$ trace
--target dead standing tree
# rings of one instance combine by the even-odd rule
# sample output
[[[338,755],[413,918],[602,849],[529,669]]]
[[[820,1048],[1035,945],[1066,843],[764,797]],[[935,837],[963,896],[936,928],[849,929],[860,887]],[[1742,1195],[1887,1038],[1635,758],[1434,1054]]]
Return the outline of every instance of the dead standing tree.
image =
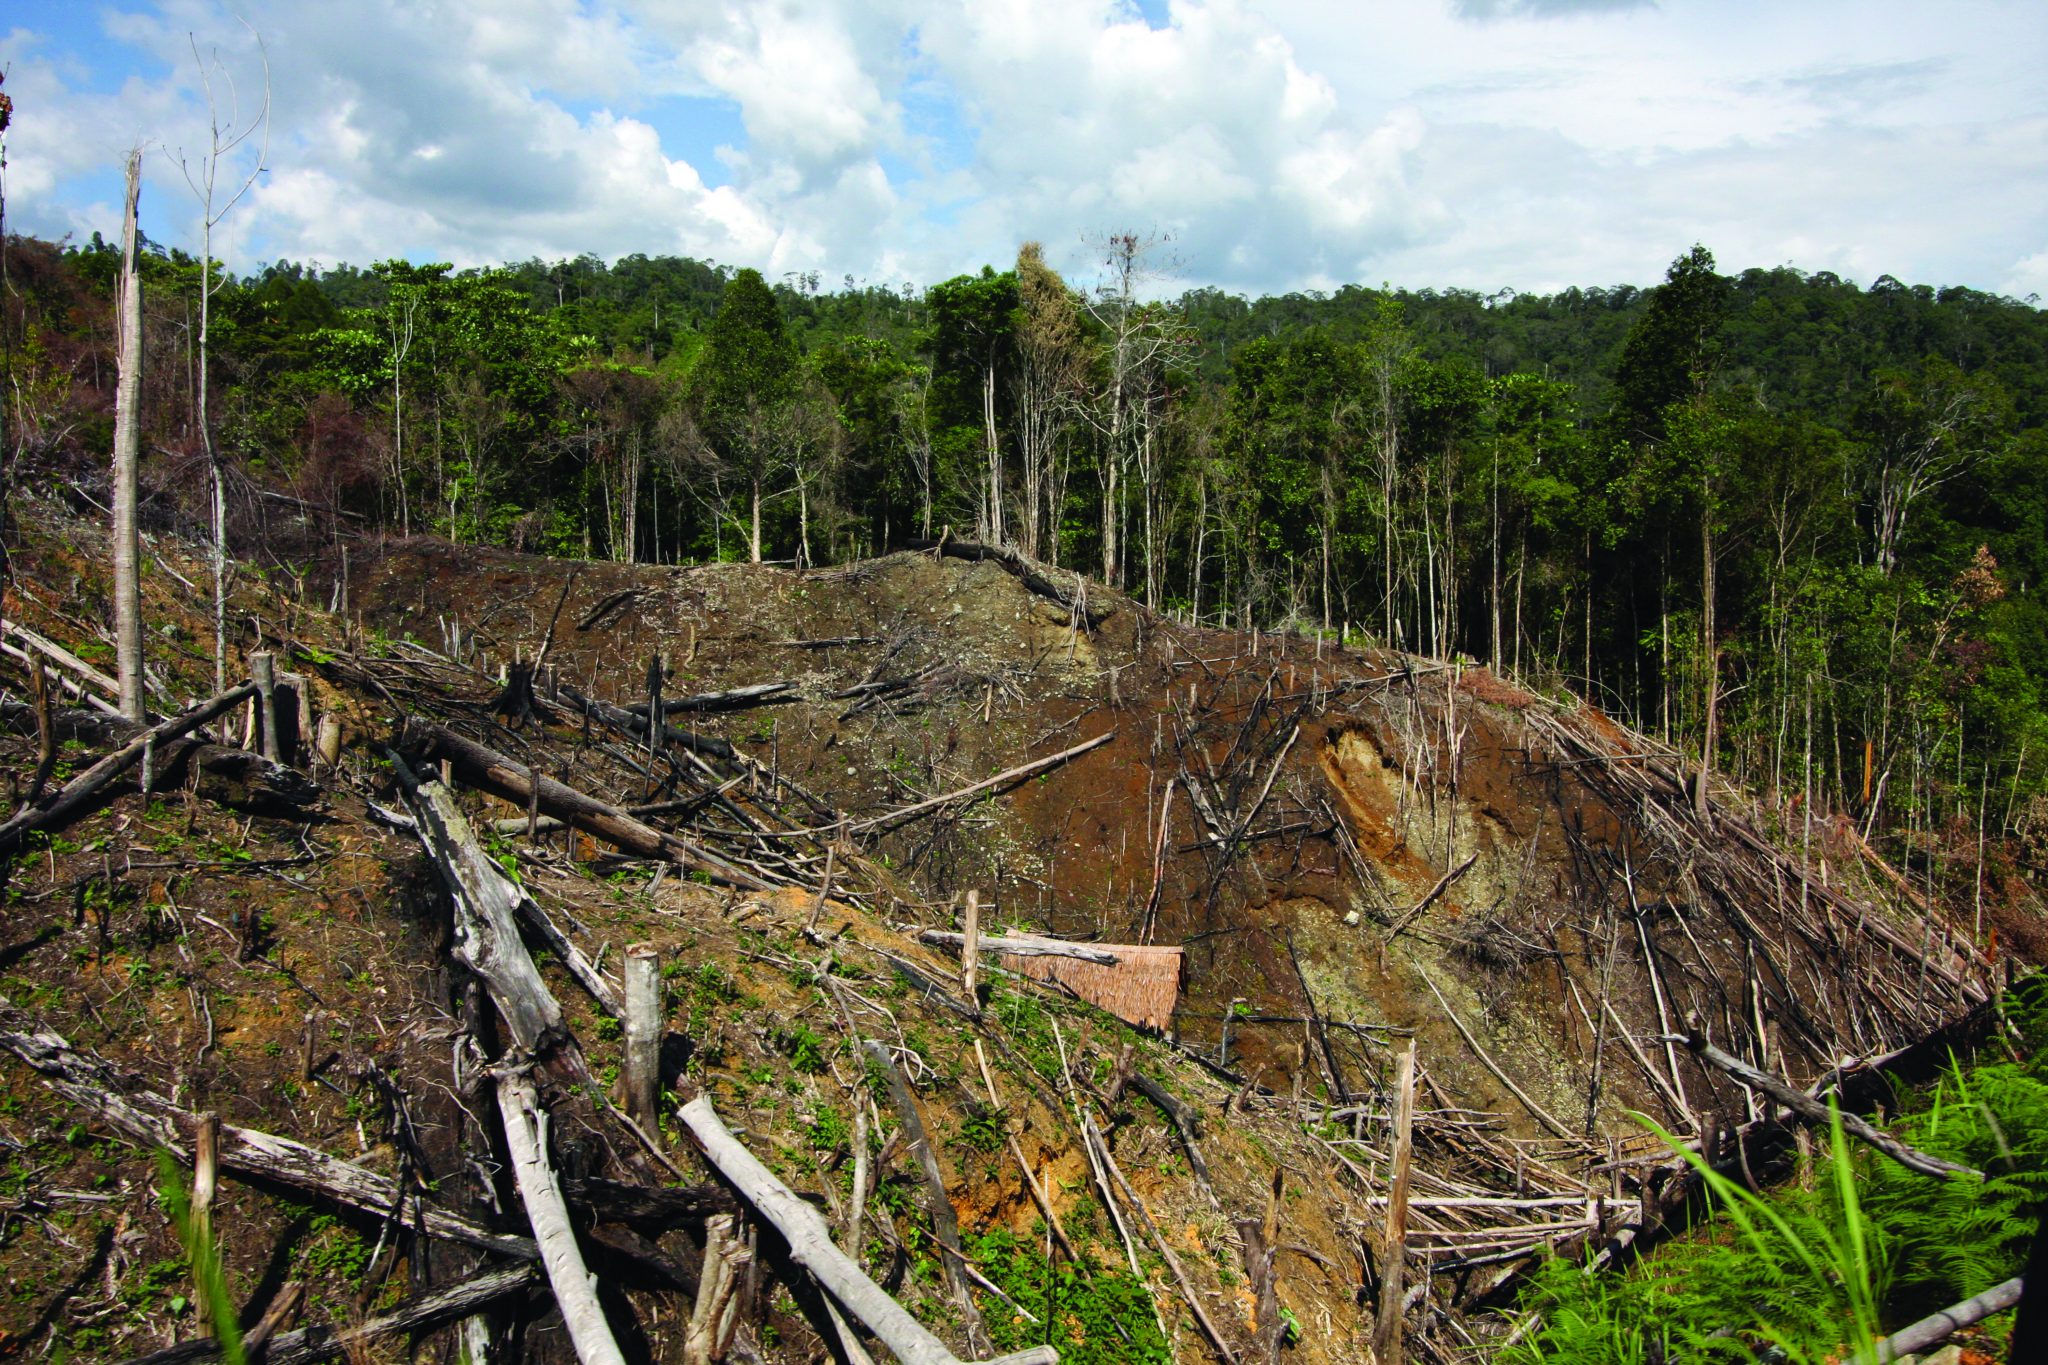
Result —
[[[223,462],[213,437],[209,415],[209,343],[210,301],[225,281],[213,275],[213,230],[249,191],[266,168],[271,94],[267,54],[259,34],[251,27],[264,74],[261,109],[245,124],[241,121],[238,93],[215,48],[202,55],[195,35],[188,36],[207,105],[209,142],[196,167],[180,155],[180,166],[189,187],[202,206],[196,410],[198,430],[210,471],[216,691],[226,689],[226,482]],[[220,179],[223,163],[260,131],[263,140],[256,161],[232,193],[222,201]],[[217,75],[225,83],[226,123],[215,84]]]
[[[140,400],[143,359],[141,279],[137,259],[141,148],[130,151],[126,172],[118,319],[119,351],[113,462],[113,519],[116,638],[121,714],[133,721],[145,720],[142,641],[138,569],[137,490],[140,437]]]
[[[1154,538],[1158,493],[1155,471],[1157,375],[1169,355],[1187,341],[1188,331],[1178,316],[1161,307],[1140,303],[1138,292],[1164,271],[1146,261],[1163,239],[1128,232],[1112,234],[1104,244],[1106,277],[1086,304],[1090,314],[1106,333],[1106,376],[1096,404],[1083,410],[1103,438],[1101,459],[1102,511],[1102,579],[1112,587],[1124,587],[1125,473],[1134,462],[1139,466],[1146,544],[1147,603],[1156,604],[1158,583]]]

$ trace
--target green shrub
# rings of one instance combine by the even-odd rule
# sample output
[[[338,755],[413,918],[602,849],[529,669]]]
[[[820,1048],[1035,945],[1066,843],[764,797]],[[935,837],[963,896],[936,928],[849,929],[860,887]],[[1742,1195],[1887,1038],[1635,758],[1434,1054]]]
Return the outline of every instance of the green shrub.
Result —
[[[1087,1279],[1063,1256],[1057,1256],[1049,1268],[1040,1246],[1020,1240],[1005,1228],[967,1239],[967,1252],[979,1269],[1009,1297],[1039,1320],[1034,1323],[999,1301],[981,1304],[996,1349],[1006,1353],[1045,1343],[1057,1347],[1063,1365],[1171,1365],[1173,1354],[1159,1329],[1149,1286],[1126,1271],[1099,1268]]]

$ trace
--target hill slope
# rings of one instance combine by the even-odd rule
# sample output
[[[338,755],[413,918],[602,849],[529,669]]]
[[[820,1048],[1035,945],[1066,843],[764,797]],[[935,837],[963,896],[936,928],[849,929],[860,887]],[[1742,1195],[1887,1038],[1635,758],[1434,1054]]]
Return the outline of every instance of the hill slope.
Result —
[[[1985,998],[1990,969],[1949,924],[1869,860],[1846,823],[1762,812],[1718,789],[1710,825],[1695,818],[1670,756],[1590,712],[1530,695],[1476,668],[1297,640],[1184,629],[1104,590],[1018,564],[921,552],[825,571],[582,565],[418,542],[356,546],[345,584],[309,573],[238,589],[238,649],[274,648],[305,681],[307,733],[339,721],[339,761],[302,760],[318,792],[224,758],[237,736],[185,753],[16,856],[8,885],[16,912],[0,975],[8,1058],[4,1125],[19,1204],[7,1232],[9,1343],[112,1360],[196,1334],[177,1238],[142,1196],[157,1173],[102,1092],[129,1094],[173,1132],[196,1113],[299,1141],[414,1191],[403,1220],[230,1171],[216,1213],[233,1301],[251,1324],[297,1280],[314,1324],[354,1323],[506,1262],[499,1244],[420,1234],[428,1208],[504,1235],[528,1230],[506,1163],[489,1062],[532,1062],[580,1235],[629,1356],[681,1360],[709,1214],[733,1205],[666,1114],[665,1157],[636,1142],[605,1094],[621,1064],[617,968],[627,944],[650,944],[666,979],[665,1087],[708,1096],[743,1142],[844,1230],[858,1205],[866,1270],[966,1355],[1051,1339],[1069,1360],[1263,1358],[1284,1334],[1301,1361],[1364,1359],[1380,1280],[1397,1052],[1413,1040],[1420,1069],[1407,1322],[1428,1357],[1499,1328],[1486,1316],[1537,1247],[1625,1245],[1683,1190],[1627,1113],[1638,1109],[1703,1142],[1760,1114],[1667,1035],[1689,1029],[1794,1081],[1925,1038]],[[407,821],[401,769],[445,777],[531,905],[532,952],[561,1020],[527,1058],[463,952],[447,888]],[[984,934],[1003,929],[1184,949],[1176,1010],[1157,1034],[989,961],[970,999],[954,949],[921,941],[973,890]],[[105,600],[97,529],[31,506],[6,615],[76,653],[98,654]],[[213,691],[194,554],[161,542],[148,581],[158,710]],[[736,1358],[815,1359],[831,1326],[812,1287],[762,1231],[763,1274],[745,1280]],[[880,1043],[907,1084],[979,1286],[967,1291],[989,1335],[973,1339],[916,1150],[864,1043]],[[546,1285],[527,1279],[478,1318],[505,1359],[568,1359]],[[655,842],[622,857],[620,841],[549,828],[575,798],[635,817]],[[59,783],[126,732],[55,706]],[[654,655],[673,734],[651,747],[627,708],[647,702]],[[44,1034],[106,1061],[57,1089]],[[37,765],[36,707],[13,706],[10,765]]]

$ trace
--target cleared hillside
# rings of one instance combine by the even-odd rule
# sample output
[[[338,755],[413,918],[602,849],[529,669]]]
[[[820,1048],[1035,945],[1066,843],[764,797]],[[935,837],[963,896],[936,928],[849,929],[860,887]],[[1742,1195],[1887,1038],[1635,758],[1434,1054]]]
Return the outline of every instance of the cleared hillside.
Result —
[[[1671,755],[1580,706],[1529,694],[1479,668],[1306,640],[1185,628],[1081,579],[948,547],[823,570],[578,564],[424,542],[361,543],[340,563],[240,585],[230,682],[264,649],[304,680],[304,738],[338,721],[338,761],[301,747],[292,777],[228,758],[243,736],[240,707],[197,747],[168,746],[147,796],[131,774],[81,818],[27,837],[11,863],[4,1093],[17,1208],[6,1235],[8,1341],[113,1360],[199,1336],[177,1239],[151,1203],[150,1133],[181,1144],[195,1115],[298,1141],[384,1181],[385,1209],[239,1169],[231,1130],[216,1211],[231,1297],[252,1325],[297,1281],[308,1295],[293,1329],[348,1327],[521,1264],[528,1221],[495,1112],[501,1072],[530,1074],[552,1119],[552,1154],[607,1317],[630,1358],[682,1360],[710,1216],[741,1208],[674,1121],[674,1101],[705,1095],[746,1147],[822,1212],[871,1276],[966,1358],[1051,1340],[1068,1360],[1366,1357],[1379,1292],[1399,1051],[1418,1057],[1406,1328],[1425,1359],[1506,1328],[1494,1315],[1537,1249],[1610,1254],[1683,1204],[1685,1182],[1628,1112],[1639,1109],[1728,1159],[1768,1163],[1782,1136],[1744,1093],[1672,1037],[1690,1031],[1799,1085],[1965,1021],[1999,969],[1865,850],[1847,821],[1759,808],[1718,787],[1702,823]],[[526,905],[528,947],[558,1021],[528,1038],[470,952],[404,776],[443,780]],[[1150,1032],[987,957],[971,996],[955,949],[918,934],[955,929],[972,890],[980,931],[1183,949],[1171,1027]],[[5,615],[89,663],[100,656],[105,572],[97,528],[31,504]],[[815,1286],[757,1220],[759,1270],[742,1277],[732,1359],[816,1360],[835,1330]],[[213,694],[197,554],[164,540],[145,584],[159,713]],[[621,964],[628,944],[650,945],[666,986],[660,1152],[619,1117]],[[504,1360],[571,1359],[546,1280],[501,1276],[481,1326]],[[52,692],[55,791],[128,732]],[[20,774],[38,766],[38,707],[12,703],[8,763]],[[451,1357],[466,1308],[422,1327],[421,1349]],[[945,1211],[902,1124],[906,1102],[927,1130]],[[666,729],[650,742],[645,723],[654,660]],[[950,1209],[969,1265],[938,1247]],[[397,1359],[403,1334],[354,1349]]]

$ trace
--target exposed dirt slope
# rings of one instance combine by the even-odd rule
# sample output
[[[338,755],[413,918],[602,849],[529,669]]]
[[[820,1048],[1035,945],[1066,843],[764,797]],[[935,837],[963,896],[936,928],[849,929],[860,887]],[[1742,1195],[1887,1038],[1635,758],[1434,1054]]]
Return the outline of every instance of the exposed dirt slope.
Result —
[[[1852,830],[1819,821],[1807,863],[1770,842],[1807,838],[1718,791],[1712,826],[1697,822],[1665,755],[1593,714],[1527,695],[1478,669],[1172,625],[1114,594],[950,557],[909,554],[830,571],[566,564],[423,542],[352,550],[346,594],[287,575],[238,587],[232,682],[255,646],[281,647],[309,685],[308,719],[341,718],[345,749],[312,808],[260,807],[219,788],[122,795],[14,861],[0,987],[18,1017],[109,1059],[127,1086],[411,1180],[433,1203],[511,1232],[525,1228],[475,1066],[504,1045],[450,950],[448,897],[416,837],[376,813],[397,805],[390,751],[434,771],[433,723],[691,841],[687,876],[559,832],[526,837],[523,806],[471,792],[473,818],[508,822],[493,849],[603,974],[632,941],[654,944],[668,976],[670,1085],[705,1089],[749,1146],[841,1223],[854,1188],[855,1116],[875,1131],[865,1264],[925,1321],[965,1348],[915,1171],[854,1042],[881,1039],[911,1078],[972,1260],[1011,1297],[976,1292],[998,1346],[1054,1338],[1073,1360],[1145,1359],[1154,1332],[1180,1360],[1215,1358],[1179,1287],[1183,1282],[1234,1353],[1261,1359],[1260,1259],[1244,1253],[1272,1227],[1270,1335],[1285,1321],[1296,1360],[1365,1360],[1378,1267],[1394,1050],[1413,1039],[1423,1071],[1417,1193],[1438,1201],[1524,1192],[1558,1201],[1532,1210],[1417,1209],[1409,1263],[1431,1306],[1410,1316],[1430,1355],[1456,1348],[1449,1312],[1496,1293],[1535,1245],[1588,1232],[1587,1191],[1608,1195],[1590,1230],[1624,1232],[1635,1190],[1611,1156],[1650,1147],[1625,1112],[1641,1108],[1682,1132],[1748,1117],[1742,1096],[1656,1037],[1688,1024],[1796,1079],[1909,1042],[1982,998],[1985,969],[1944,921],[1866,869]],[[152,1159],[8,1057],[0,1129],[10,1157],[1,1348],[118,1359],[196,1332],[178,1244],[151,1198]],[[233,1298],[254,1322],[289,1279],[307,1284],[312,1322],[351,1322],[490,1259],[285,1190],[228,1182],[218,1211]],[[916,941],[975,889],[992,928],[1186,946],[1182,1002],[1169,1037],[1143,1036],[1100,1010],[994,969],[969,1003],[955,958]],[[588,1196],[577,1206],[614,1326],[635,1358],[679,1360],[703,1230],[695,1217],[629,1216]],[[94,530],[32,507],[5,614],[104,664],[105,561]],[[674,1178],[627,1137],[566,1052],[541,1062],[560,1164],[572,1174],[659,1186]],[[213,692],[199,556],[165,544],[148,585],[161,710]],[[770,1240],[738,1349],[774,1361],[820,1358],[822,1325]],[[772,704],[673,715],[687,735],[652,754],[574,700],[643,704],[657,653],[665,700],[784,681]],[[617,1024],[548,951],[542,969],[600,1087],[620,1062]],[[491,1316],[503,1359],[564,1360],[568,1347],[541,1287]],[[1022,1153],[1090,1272],[1047,1280],[1045,1227],[1016,1159]],[[498,673],[548,641],[537,715],[510,730]],[[1030,777],[922,810],[921,802],[1107,733],[1109,742]],[[1122,1082],[1131,1070],[1193,1109],[1208,1190],[1162,1110]],[[1143,1205],[1100,1191],[1076,1120],[1085,1113]],[[6,762],[25,775],[37,762],[33,712],[15,709]],[[74,767],[118,732],[60,713]],[[428,1358],[453,1358],[450,1327],[426,1337]],[[672,1131],[688,1179],[706,1175]]]

